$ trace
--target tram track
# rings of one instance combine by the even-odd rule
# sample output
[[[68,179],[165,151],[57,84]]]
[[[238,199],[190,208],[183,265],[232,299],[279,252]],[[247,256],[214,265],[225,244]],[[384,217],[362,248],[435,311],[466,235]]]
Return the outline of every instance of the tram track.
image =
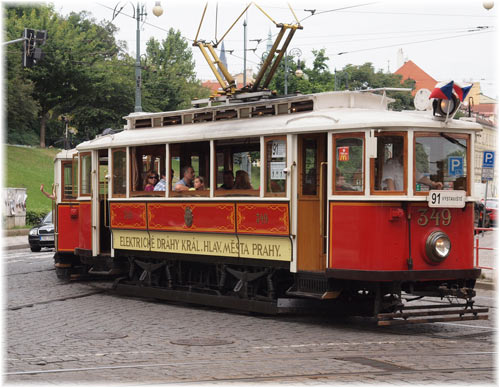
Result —
[[[50,304],[51,303],[64,301],[68,300],[84,298],[90,296],[106,292],[103,290],[95,290],[93,291],[81,294],[67,296],[41,301],[14,306],[8,307],[7,310],[12,311],[28,308],[34,307],[40,305]]]
[[[324,357],[333,361],[344,361],[349,363],[371,367],[379,370],[339,372],[334,373],[300,374],[292,374],[254,377],[203,379],[194,379],[184,382],[189,383],[219,381],[224,382],[252,380],[262,381],[295,377],[321,376],[325,377],[357,375],[366,375],[410,373],[448,373],[458,371],[494,371],[495,367],[447,368],[411,368],[404,365],[400,365],[393,361],[382,361],[374,358],[379,357],[388,358],[391,354],[374,354],[372,358],[365,353],[359,353],[359,355],[339,355]],[[180,360],[163,363],[145,363],[114,365],[106,365],[76,368],[45,369],[16,371],[3,373],[6,376],[38,375],[74,373],[105,370],[163,368],[175,368],[183,366],[198,366],[209,365],[212,369],[218,364],[230,364],[234,366],[235,363],[260,363],[298,361],[310,361],[318,358],[318,354],[313,354],[306,357],[301,357],[296,355],[284,356],[241,358],[230,357],[217,359],[211,358],[203,360]],[[441,353],[422,353],[413,355],[413,357],[456,357],[458,354]],[[459,354],[465,356],[477,355],[477,351]],[[481,354],[496,354],[496,352],[481,352]],[[404,355],[401,351],[391,355]]]

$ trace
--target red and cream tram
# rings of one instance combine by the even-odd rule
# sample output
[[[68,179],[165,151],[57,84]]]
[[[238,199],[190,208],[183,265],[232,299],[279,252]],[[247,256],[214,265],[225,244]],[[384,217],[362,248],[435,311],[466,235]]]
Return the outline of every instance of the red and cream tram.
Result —
[[[316,300],[315,305],[352,314],[377,316],[382,325],[430,314],[418,310],[407,312],[403,298],[435,297],[464,303],[438,304],[447,316],[417,320],[485,319],[484,310],[473,308],[474,285],[481,272],[473,265],[473,188],[472,181],[474,140],[481,126],[462,120],[448,120],[429,111],[394,112],[387,109],[390,98],[369,92],[330,92],[223,104],[162,113],[134,113],[127,117],[125,129],[82,143],[73,152],[63,152],[56,159],[57,200],[55,265],[59,276],[117,275],[117,290],[122,293],[270,313],[284,311],[297,300]],[[179,191],[177,184],[182,178],[188,187],[196,176],[203,177],[204,187]],[[150,191],[148,186],[156,175],[165,179],[162,191]]]

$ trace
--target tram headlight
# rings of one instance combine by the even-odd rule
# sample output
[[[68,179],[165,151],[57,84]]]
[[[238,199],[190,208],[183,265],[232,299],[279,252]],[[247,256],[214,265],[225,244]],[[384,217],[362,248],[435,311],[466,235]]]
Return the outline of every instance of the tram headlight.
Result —
[[[458,99],[453,93],[450,99],[434,99],[432,103],[433,111],[434,116],[440,116],[446,118],[447,116],[452,117],[458,108],[460,104]]]
[[[426,244],[426,251],[427,257],[430,261],[431,264],[438,264],[445,260],[448,256],[451,250],[451,242],[449,238],[445,233],[440,231],[437,231],[430,234],[427,239]]]

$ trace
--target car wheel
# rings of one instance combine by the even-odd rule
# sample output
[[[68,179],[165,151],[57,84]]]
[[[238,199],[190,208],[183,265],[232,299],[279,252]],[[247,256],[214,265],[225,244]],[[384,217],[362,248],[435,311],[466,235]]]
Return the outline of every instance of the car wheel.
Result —
[[[31,251],[34,252],[39,252],[41,251],[41,247],[39,246],[30,246]]]

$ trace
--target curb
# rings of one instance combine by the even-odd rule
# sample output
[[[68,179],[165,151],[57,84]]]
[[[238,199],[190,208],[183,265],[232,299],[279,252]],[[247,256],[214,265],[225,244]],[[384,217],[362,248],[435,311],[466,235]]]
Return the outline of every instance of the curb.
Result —
[[[6,237],[19,236],[28,235],[30,229],[12,229],[8,230],[4,230],[5,234],[3,235]]]
[[[20,249],[29,248],[29,244],[20,244],[16,245],[12,245],[4,247],[5,250],[15,250]]]
[[[476,282],[475,287],[479,289],[491,290],[495,290],[496,288],[494,283],[492,282]]]

